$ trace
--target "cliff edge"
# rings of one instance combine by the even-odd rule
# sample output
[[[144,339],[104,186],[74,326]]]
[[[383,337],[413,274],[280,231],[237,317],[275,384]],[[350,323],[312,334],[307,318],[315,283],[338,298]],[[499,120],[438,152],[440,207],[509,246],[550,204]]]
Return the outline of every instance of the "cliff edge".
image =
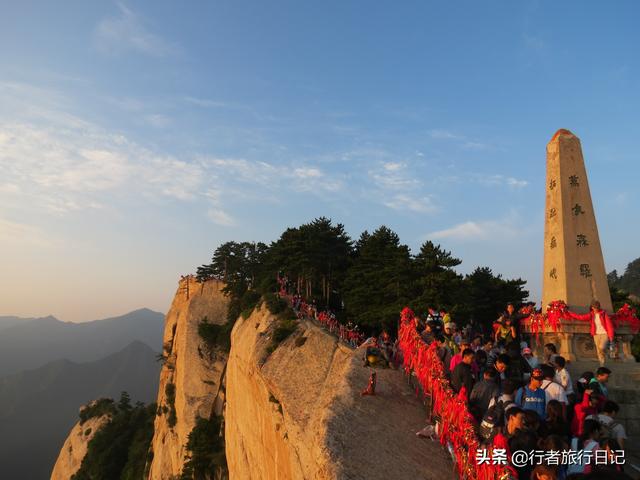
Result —
[[[425,425],[425,411],[407,384],[401,372],[393,370],[377,370],[379,382],[375,397],[361,397],[360,392],[367,386],[370,370],[361,366],[362,351],[350,349],[310,321],[302,321],[296,331],[269,353],[273,346],[271,338],[278,321],[263,304],[246,319],[238,319],[232,332],[232,345],[227,367],[227,402],[225,420],[226,457],[231,480],[250,479],[263,480],[368,478],[373,479],[438,479],[451,477],[451,460],[437,443],[417,438],[414,433]]]
[[[206,318],[209,323],[221,325],[227,322],[228,299],[221,290],[225,284],[216,280],[210,280],[203,283],[196,283],[193,277],[185,277],[180,282],[170,309],[166,316],[163,343],[164,364],[161,371],[157,402],[159,415],[155,419],[151,451],[153,456],[149,469],[149,479],[156,480],[170,479],[180,475],[185,461],[187,439],[198,417],[209,418],[212,414],[221,415],[224,401],[223,380],[227,358],[226,353],[220,351],[210,352],[198,332],[198,324]]]
[[[51,480],[68,480],[79,470],[88,448],[89,443],[94,436],[110,419],[109,414],[91,418],[82,423],[79,420],[73,427],[61,449],[51,475]]]

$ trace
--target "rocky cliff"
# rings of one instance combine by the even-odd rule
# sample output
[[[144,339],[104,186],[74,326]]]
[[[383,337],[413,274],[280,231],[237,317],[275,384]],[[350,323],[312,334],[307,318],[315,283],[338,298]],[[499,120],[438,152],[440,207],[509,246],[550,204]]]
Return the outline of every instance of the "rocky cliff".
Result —
[[[433,442],[417,439],[414,433],[426,423],[424,410],[407,385],[402,374],[393,370],[378,370],[378,389],[375,397],[361,397],[360,392],[367,384],[370,370],[361,365],[362,351],[350,349],[311,322],[303,321],[295,332],[273,350],[271,337],[278,320],[263,306],[246,319],[238,319],[232,333],[232,346],[227,367],[227,400],[225,422],[226,455],[231,480],[251,479],[264,480],[369,478],[378,479],[448,478],[451,474],[451,464],[442,449]]]
[[[227,358],[226,354],[209,350],[198,333],[198,325],[205,317],[209,323],[221,325],[226,322],[228,299],[221,291],[223,283],[213,280],[198,285],[191,276],[180,280],[179,286],[170,309],[166,317],[163,344],[164,365],[161,371],[157,402],[160,414],[156,418],[154,425],[154,434],[151,446],[153,457],[149,470],[149,479],[158,480],[169,479],[180,474],[185,460],[187,439],[198,417],[209,418],[212,413],[221,414],[224,401],[223,380]]]
[[[51,475],[51,480],[68,480],[78,471],[87,452],[88,444],[96,433],[109,419],[108,414],[103,416],[95,417],[89,419],[83,423],[77,422],[69,434],[61,450]]]

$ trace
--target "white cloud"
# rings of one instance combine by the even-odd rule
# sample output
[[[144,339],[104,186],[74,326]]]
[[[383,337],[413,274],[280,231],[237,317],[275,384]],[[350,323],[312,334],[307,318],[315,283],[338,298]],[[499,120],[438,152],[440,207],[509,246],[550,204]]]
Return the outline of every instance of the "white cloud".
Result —
[[[199,98],[190,96],[187,96],[183,98],[186,102],[199,107],[206,108],[226,108],[230,106],[227,102],[224,102],[208,99]]]
[[[171,55],[177,52],[177,47],[169,43],[159,36],[147,30],[141,18],[130,9],[121,3],[118,3],[119,14],[115,17],[103,19],[96,27],[93,38],[96,49],[104,54],[115,55],[131,51],[156,57],[163,57]]]
[[[236,225],[236,221],[226,212],[220,209],[211,207],[213,208],[208,210],[207,215],[210,220],[214,223],[218,225],[225,226],[232,226]]]
[[[401,169],[405,166],[405,164],[397,162],[388,162],[384,164],[383,165],[384,169],[388,171],[397,171]]]
[[[434,203],[432,198],[428,196],[421,196],[423,197],[399,194],[392,197],[391,199],[384,201],[384,205],[395,210],[402,211],[407,211],[430,214],[436,212],[438,209]]]
[[[505,185],[512,189],[520,189],[525,187],[528,185],[528,181],[514,178],[500,174],[479,174],[475,173],[470,175],[471,180],[486,186],[498,186]]]
[[[451,140],[461,139],[465,138],[461,136],[448,130],[440,129],[434,129],[427,132],[430,137],[434,139],[440,139]]]
[[[518,236],[523,232],[522,228],[518,227],[518,216],[513,212],[505,218],[500,220],[472,221],[468,221],[461,223],[449,228],[429,233],[426,238],[435,240],[442,239],[448,239],[460,241],[484,241],[488,240],[495,241],[509,240]]]

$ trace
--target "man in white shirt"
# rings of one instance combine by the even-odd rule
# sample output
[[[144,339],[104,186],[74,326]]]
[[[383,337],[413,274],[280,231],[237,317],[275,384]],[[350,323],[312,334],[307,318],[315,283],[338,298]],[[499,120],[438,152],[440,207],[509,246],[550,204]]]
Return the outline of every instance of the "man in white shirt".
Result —
[[[554,377],[554,381],[559,384],[564,388],[568,401],[572,404],[575,397],[572,381],[570,374],[566,368],[565,369],[566,362],[565,358],[559,355],[555,357],[554,362],[556,372]]]
[[[554,368],[546,364],[541,367],[544,377],[541,388],[545,393],[545,408],[551,400],[558,400],[563,406],[563,414],[566,419],[566,408],[568,404],[567,396],[564,388],[559,384],[553,381],[555,374]]]

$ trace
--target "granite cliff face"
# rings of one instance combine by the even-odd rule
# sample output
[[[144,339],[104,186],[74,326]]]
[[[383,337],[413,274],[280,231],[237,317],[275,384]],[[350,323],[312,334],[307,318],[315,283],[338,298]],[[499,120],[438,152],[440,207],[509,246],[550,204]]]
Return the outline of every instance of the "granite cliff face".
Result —
[[[150,450],[152,460],[147,466],[149,480],[179,479],[187,457],[186,444],[198,417],[209,418],[213,415],[224,415],[225,448],[229,480],[282,480],[359,478],[378,479],[438,479],[450,476],[451,464],[438,443],[416,439],[415,432],[425,425],[425,412],[401,372],[390,369],[377,371],[378,385],[375,397],[361,397],[360,392],[367,384],[371,370],[362,366],[362,350],[352,350],[310,320],[301,320],[292,334],[277,345],[272,340],[280,320],[262,302],[250,315],[238,317],[231,334],[230,354],[209,351],[198,332],[198,325],[205,316],[210,323],[221,325],[226,322],[229,302],[221,290],[223,284],[214,280],[198,284],[192,279],[182,279],[166,320],[164,335],[164,358],[157,400],[158,408]],[[70,478],[80,465],[90,436],[86,422],[82,430],[76,426],[65,443],[52,478]],[[222,479],[222,471],[211,472],[211,478]],[[90,427],[94,433],[100,425]]]
[[[100,428],[109,421],[109,416],[103,415],[104,416],[94,417],[89,419],[83,423],[76,423],[66,440],[61,450],[52,472],[51,476],[51,480],[68,480],[78,471],[87,452],[89,442]]]
[[[350,349],[310,321],[302,321],[298,329],[270,354],[271,336],[278,320],[262,305],[248,319],[238,318],[232,333],[232,346],[227,367],[227,400],[225,420],[226,457],[231,480],[257,479],[264,480],[365,478],[372,479],[433,479],[448,478],[451,474],[451,462],[437,443],[418,439],[414,433],[425,425],[425,411],[407,384],[401,372],[389,369],[377,370],[378,384],[375,397],[361,397],[360,392],[367,385],[370,370],[362,366],[362,351]]]
[[[224,399],[223,380],[227,358],[225,353],[209,351],[198,333],[198,324],[206,317],[209,323],[222,324],[226,322],[228,299],[221,291],[223,283],[213,280],[198,285],[191,276],[181,280],[171,307],[166,317],[163,341],[163,354],[167,357],[161,371],[157,403],[161,414],[156,417],[151,448],[153,457],[149,470],[149,479],[158,480],[169,479],[181,473],[186,454],[185,447],[189,434],[195,425],[197,417],[209,418],[212,413],[222,414]],[[172,415],[176,415],[173,426]]]

